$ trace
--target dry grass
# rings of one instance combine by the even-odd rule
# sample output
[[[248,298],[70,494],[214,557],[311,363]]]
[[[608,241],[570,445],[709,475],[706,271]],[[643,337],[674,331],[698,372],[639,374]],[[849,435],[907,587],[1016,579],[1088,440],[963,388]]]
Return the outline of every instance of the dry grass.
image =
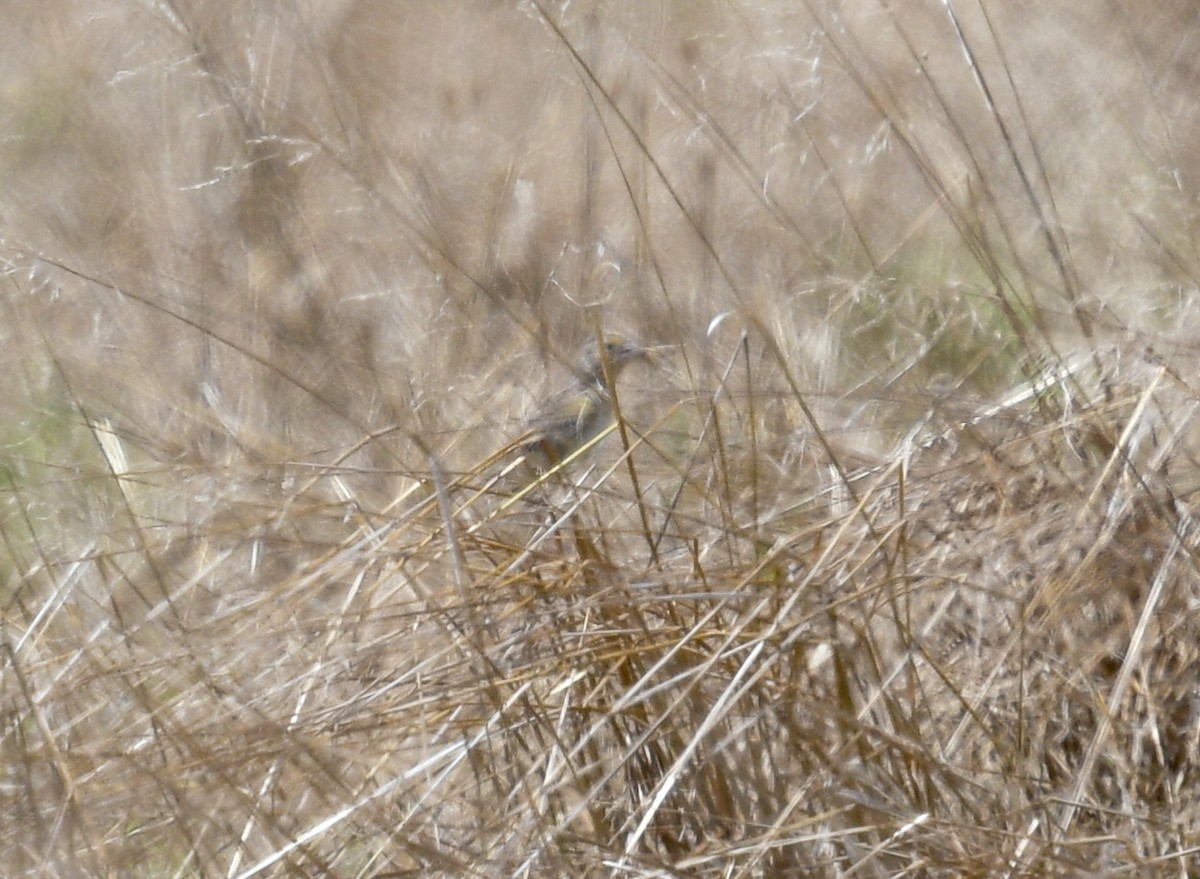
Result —
[[[1196,528],[1199,123],[1196,19],[1189,4],[760,3],[133,3],[56,0],[12,10],[0,62],[0,258],[4,267],[0,541],[0,875],[7,877],[1200,876],[1200,561]],[[621,424],[588,455],[537,483],[503,451],[539,398],[567,376],[572,351],[603,328],[659,346],[661,367],[631,370],[620,384]]]

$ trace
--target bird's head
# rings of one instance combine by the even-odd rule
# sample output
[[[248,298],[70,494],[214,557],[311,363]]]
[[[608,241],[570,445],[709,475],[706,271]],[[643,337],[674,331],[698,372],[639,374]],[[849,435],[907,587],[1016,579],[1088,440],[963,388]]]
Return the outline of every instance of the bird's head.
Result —
[[[580,366],[580,371],[585,380],[603,387],[607,385],[606,373],[614,379],[626,365],[636,360],[642,360],[651,364],[656,362],[655,356],[650,350],[627,338],[618,334],[605,334],[602,347],[594,340],[589,342],[584,351]]]

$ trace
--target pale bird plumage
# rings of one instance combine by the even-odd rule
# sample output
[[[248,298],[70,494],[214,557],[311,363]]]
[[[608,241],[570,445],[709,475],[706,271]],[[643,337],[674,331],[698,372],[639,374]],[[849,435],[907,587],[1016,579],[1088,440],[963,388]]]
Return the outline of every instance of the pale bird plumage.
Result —
[[[558,464],[606,430],[614,421],[613,402],[608,380],[615,381],[625,366],[637,360],[653,363],[653,355],[645,348],[623,337],[614,334],[605,336],[603,349],[593,341],[585,348],[576,373],[576,381],[573,386],[547,400],[527,423],[527,432],[519,443],[529,462],[540,469]]]

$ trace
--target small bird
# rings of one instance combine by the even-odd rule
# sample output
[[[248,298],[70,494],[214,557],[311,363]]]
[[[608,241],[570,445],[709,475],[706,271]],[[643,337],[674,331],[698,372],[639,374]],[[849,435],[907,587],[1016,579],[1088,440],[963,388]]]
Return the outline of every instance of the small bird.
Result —
[[[527,459],[537,470],[545,470],[558,464],[606,430],[614,421],[613,402],[609,381],[615,381],[625,366],[638,359],[653,364],[654,358],[649,350],[617,334],[607,334],[602,348],[593,340],[584,349],[573,386],[549,398],[526,423],[527,432],[517,443]]]

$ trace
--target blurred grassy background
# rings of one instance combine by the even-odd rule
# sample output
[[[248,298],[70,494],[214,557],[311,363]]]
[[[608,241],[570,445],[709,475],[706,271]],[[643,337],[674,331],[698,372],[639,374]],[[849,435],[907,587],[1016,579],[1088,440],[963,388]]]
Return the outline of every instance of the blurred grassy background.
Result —
[[[1200,718],[1194,498],[1200,110],[1200,21],[1190,3],[582,2],[46,3],[7,5],[0,57],[0,360],[0,574],[0,872],[7,876],[1196,875],[1200,821],[1194,798]],[[657,347],[662,366],[630,373],[619,398],[632,451],[611,437],[589,461],[516,500],[493,460],[600,327]]]

